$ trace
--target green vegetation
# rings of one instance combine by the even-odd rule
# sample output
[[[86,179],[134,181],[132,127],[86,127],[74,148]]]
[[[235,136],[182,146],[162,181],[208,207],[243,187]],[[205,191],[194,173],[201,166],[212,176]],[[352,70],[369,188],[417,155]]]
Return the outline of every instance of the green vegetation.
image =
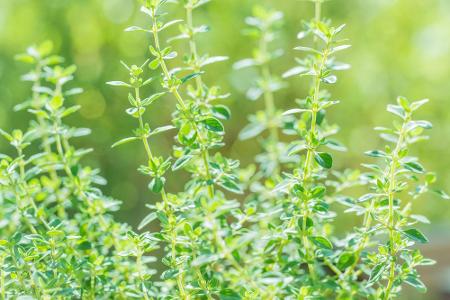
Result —
[[[209,55],[223,40],[215,38],[213,43],[201,43],[202,37],[210,28],[200,22],[201,12],[210,4],[210,0],[140,0],[140,16],[133,25],[125,28],[127,35],[138,36],[147,55],[134,55],[120,62],[125,72],[107,83],[115,88],[107,103],[116,103],[129,116],[114,122],[112,133],[116,141],[109,151],[118,157],[113,164],[118,165],[141,162],[137,169],[138,177],[121,172],[115,176],[141,190],[146,200],[146,212],[135,229],[116,220],[113,214],[120,210],[120,202],[105,195],[102,190],[114,190],[97,169],[81,164],[96,152],[76,145],[79,138],[90,134],[91,130],[70,125],[66,121],[78,113],[94,115],[95,111],[83,112],[82,105],[70,104],[70,96],[79,97],[83,89],[70,87],[77,67],[65,64],[63,58],[54,54],[51,41],[30,47],[15,59],[33,67],[22,79],[31,83],[31,94],[26,101],[15,106],[18,115],[27,111],[32,117],[26,130],[0,131],[1,135],[13,150],[0,155],[0,299],[373,299],[398,299],[407,285],[422,293],[428,291],[417,268],[436,264],[421,254],[418,244],[429,243],[419,223],[430,224],[428,218],[416,212],[414,200],[424,195],[437,195],[435,202],[450,198],[444,191],[435,189],[437,176],[426,169],[412,147],[428,138],[425,133],[433,124],[417,117],[428,100],[410,101],[401,96],[386,108],[395,118],[392,127],[375,127],[386,146],[364,153],[372,159],[358,168],[354,158],[344,161],[338,153],[348,153],[347,147],[337,140],[340,128],[333,121],[341,103],[334,97],[340,72],[351,68],[339,60],[350,47],[344,25],[335,24],[326,17],[324,0],[307,1],[315,9],[312,18],[303,22],[294,50],[281,43],[286,14],[261,5],[253,7],[253,14],[245,19],[246,48],[254,47],[251,57],[233,61],[235,79],[254,107],[245,126],[241,126],[227,103],[230,95],[219,86],[225,76],[218,65],[227,64],[229,57]],[[226,152],[231,142],[225,133],[227,123],[237,123],[240,128],[239,139],[258,141],[243,154]],[[117,124],[123,120],[135,127],[127,135]],[[145,53],[135,45],[126,45],[131,54]],[[299,84],[309,86],[302,95],[295,87]],[[238,160],[248,161],[249,152],[255,158],[246,166]],[[284,68],[280,61],[295,62],[294,66]],[[260,148],[255,155],[249,150]],[[100,164],[94,157],[92,164]]]

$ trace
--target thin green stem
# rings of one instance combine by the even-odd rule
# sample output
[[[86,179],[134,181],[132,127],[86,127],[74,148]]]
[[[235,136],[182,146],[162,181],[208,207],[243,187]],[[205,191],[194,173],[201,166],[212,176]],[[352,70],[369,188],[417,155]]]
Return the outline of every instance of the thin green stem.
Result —
[[[315,3],[315,21],[318,22],[321,20],[321,6],[323,1],[321,0],[316,0]]]
[[[316,126],[320,92],[321,79],[328,57],[330,44],[328,43],[323,53],[321,63],[316,75],[315,80],[314,90],[312,103],[311,122],[309,133],[308,142],[311,143],[312,137],[317,137],[317,130]],[[308,236],[307,220],[310,216],[309,200],[306,196],[303,200],[303,211],[302,234],[302,239],[304,246],[307,259],[308,269],[314,283],[317,279],[316,270],[314,264],[313,251]],[[303,169],[302,183],[304,187],[309,181],[312,174],[312,169],[314,160],[315,148],[313,145],[309,144],[307,149],[307,153],[305,163]]]
[[[152,11],[152,30],[154,41],[155,48],[158,53],[161,53],[161,47],[159,39],[156,10],[154,8]],[[176,99],[181,108],[182,111],[187,112],[187,108],[185,103],[176,86],[174,87],[169,87],[169,91]],[[202,157],[208,181],[212,180],[212,178],[209,167],[209,155],[206,148],[202,152]],[[160,65],[164,76],[167,81],[171,80],[171,76],[165,60],[162,57],[160,60]],[[232,255],[229,252],[226,257],[233,266],[237,270],[242,274],[245,274],[243,269]],[[225,250],[226,246],[224,240],[220,236],[217,231],[213,229],[213,233],[215,237],[216,243],[221,249]],[[214,189],[212,185],[208,183],[208,193],[211,198],[215,197],[214,196]],[[197,132],[201,131],[200,130],[197,125],[198,124],[194,123]],[[253,282],[250,278],[250,282],[255,286],[258,286]],[[197,84],[203,85],[201,82],[197,81]],[[195,45],[195,43],[191,43],[191,45]],[[200,139],[202,137],[199,135]],[[196,47],[194,50],[196,51]]]
[[[142,115],[139,113],[139,128],[142,135],[141,139],[146,153],[148,162],[155,161],[148,141],[148,137],[145,131],[145,127]],[[173,263],[176,264],[176,241],[177,237],[176,228],[168,228],[171,239],[170,243],[171,251],[171,258]],[[189,299],[186,294],[184,287],[183,270],[179,270],[177,277],[177,284],[181,299]],[[171,218],[175,219],[173,216],[173,212],[169,204],[169,201],[166,192],[164,188],[162,188],[161,192],[162,200],[163,198],[164,209],[170,220]],[[137,104],[138,111],[140,111],[142,105],[139,88],[135,88],[135,97]]]
[[[194,35],[193,14],[193,9],[191,3],[189,3],[185,6],[186,12],[187,25],[189,29],[189,46],[192,58],[192,67],[194,71],[198,73],[201,71],[198,59],[197,47]],[[209,166],[209,152],[206,147],[202,147],[201,152],[203,163],[205,170],[208,187],[208,194],[210,198],[214,198],[215,193],[214,186],[211,182],[212,181],[212,177]],[[204,92],[203,80],[201,75],[196,77],[196,85],[197,95],[201,98]],[[201,144],[205,145],[205,142],[198,127],[194,121],[194,126],[198,136]]]
[[[301,179],[302,186],[306,186],[309,181],[312,174],[312,170],[314,159],[314,155],[316,150],[314,146],[310,144],[313,136],[316,137],[317,133],[316,122],[317,124],[317,118],[320,96],[320,90],[323,71],[325,69],[329,54],[331,45],[328,42],[322,53],[322,58],[314,79],[314,87],[312,103],[310,128],[308,132],[307,149],[306,158],[303,167],[303,171]],[[301,236],[306,255],[309,273],[310,273],[313,281],[316,281],[317,276],[315,267],[311,260],[313,260],[313,254],[307,232],[307,221],[311,213],[308,205],[309,199],[305,197],[302,202],[303,218]],[[282,242],[278,250],[278,255],[280,256],[284,248],[287,244],[287,240]],[[288,224],[288,228],[292,228],[296,223],[293,217]],[[320,13],[315,15],[320,17]]]
[[[396,185],[396,176],[398,165],[399,157],[399,153],[403,146],[405,138],[405,127],[411,118],[408,115],[401,129],[399,134],[399,138],[396,146],[392,154],[392,160],[390,165],[389,176],[388,199],[389,203],[388,220],[389,244],[389,251],[390,259],[389,272],[388,283],[386,287],[384,296],[384,300],[390,299],[390,295],[392,291],[393,284],[395,280],[395,269],[396,263],[395,259],[397,254],[397,250],[395,246],[396,225],[395,218],[394,204],[394,200]]]

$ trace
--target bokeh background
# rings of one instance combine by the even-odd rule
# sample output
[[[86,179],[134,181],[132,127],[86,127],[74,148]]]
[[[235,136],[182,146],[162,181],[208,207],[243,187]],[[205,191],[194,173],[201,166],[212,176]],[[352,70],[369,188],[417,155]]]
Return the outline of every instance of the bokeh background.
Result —
[[[106,193],[123,201],[122,210],[116,214],[119,220],[136,225],[146,213],[145,204],[158,200],[147,191],[145,179],[135,171],[144,156],[138,147],[126,146],[112,150],[109,145],[130,133],[136,123],[124,114],[127,103],[125,92],[105,86],[105,82],[111,80],[125,80],[127,75],[119,63],[120,58],[130,64],[141,64],[148,55],[148,38],[139,33],[126,33],[122,30],[130,25],[145,25],[147,21],[139,12],[136,0],[0,0],[0,127],[5,129],[27,127],[28,113],[12,113],[12,106],[30,96],[29,86],[18,79],[27,68],[14,61],[14,55],[24,51],[28,45],[50,39],[54,41],[58,52],[67,57],[67,63],[78,64],[77,84],[85,89],[85,93],[70,100],[83,106],[81,113],[70,118],[69,123],[94,129],[92,135],[77,142],[81,146],[95,148],[95,152],[84,162],[101,169],[109,183],[104,189]],[[375,125],[389,125],[392,116],[385,112],[385,106],[400,94],[414,100],[428,98],[432,100],[421,113],[421,117],[434,121],[434,128],[428,142],[420,144],[415,153],[423,157],[423,162],[428,169],[437,171],[440,177],[438,185],[444,189],[450,185],[450,0],[336,0],[325,3],[324,14],[338,24],[345,22],[348,26],[344,34],[351,40],[352,48],[341,55],[341,59],[353,65],[351,70],[341,74],[339,84],[331,91],[343,103],[330,112],[329,118],[342,126],[340,138],[351,150],[335,158],[337,168],[356,167],[366,159],[361,153],[382,144],[372,129]],[[282,73],[293,65],[295,37],[301,27],[301,20],[313,16],[313,6],[310,2],[290,0],[214,0],[196,13],[196,23],[208,23],[213,29],[199,40],[200,52],[230,56],[230,61],[208,67],[206,77],[209,82],[218,84],[233,95],[227,102],[233,113],[232,121],[227,123],[227,155],[241,160],[244,166],[252,162],[253,155],[258,152],[258,143],[237,141],[237,134],[246,123],[247,115],[262,107],[263,103],[246,100],[244,94],[254,74],[253,70],[236,72],[232,70],[233,62],[250,55],[253,44],[240,34],[253,5],[260,4],[285,12],[284,28],[275,44],[287,52],[274,66],[274,72]],[[430,293],[425,296],[412,294],[411,299],[450,299],[450,202],[431,196],[423,198],[414,205],[416,210],[433,220],[433,225],[422,228],[431,238],[431,243],[423,249],[429,255],[438,260],[437,266],[423,270],[425,281],[430,285]],[[291,80],[289,89],[277,94],[277,106],[290,109],[295,98],[306,94],[307,80]],[[145,115],[151,124],[168,124],[174,103],[171,98],[161,100],[153,108],[153,113]],[[173,142],[170,136],[155,138],[153,146],[160,153],[169,154]],[[177,174],[176,180],[169,180],[169,191],[180,191],[185,174]],[[6,151],[7,145],[1,140],[0,151]],[[182,51],[186,45],[175,43],[175,47]],[[182,10],[174,8],[173,14],[181,16]]]

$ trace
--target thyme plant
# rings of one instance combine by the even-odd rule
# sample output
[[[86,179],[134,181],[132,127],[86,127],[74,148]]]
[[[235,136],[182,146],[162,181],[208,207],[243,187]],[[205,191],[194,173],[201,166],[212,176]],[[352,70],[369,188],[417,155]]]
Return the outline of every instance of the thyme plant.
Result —
[[[282,25],[283,13],[258,6],[246,20],[248,27],[243,32],[255,42],[254,56],[234,63],[236,69],[253,67],[258,74],[247,93],[249,100],[265,99],[263,109],[250,116],[250,122],[240,133],[240,139],[258,138],[262,151],[254,160],[259,164],[253,173],[241,168],[238,159],[227,158],[223,153],[225,129],[223,122],[231,118],[231,110],[224,104],[230,95],[211,83],[218,80],[208,72],[208,65],[228,60],[227,56],[209,56],[202,47],[201,34],[209,32],[209,26],[197,24],[196,15],[210,0],[140,0],[141,10],[147,21],[144,25],[127,27],[124,31],[145,33],[148,38],[148,58],[138,64],[121,63],[129,75],[125,81],[108,81],[109,85],[126,88],[128,92],[126,113],[136,121],[131,135],[113,143],[112,148],[130,143],[140,144],[146,157],[137,170],[148,180],[148,213],[134,232],[129,226],[114,221],[112,213],[119,208],[119,201],[104,195],[99,186],[106,184],[99,171],[83,165],[80,160],[92,150],[75,148],[72,140],[89,134],[90,129],[67,126],[65,119],[79,110],[81,106],[69,104],[68,97],[83,92],[78,88],[69,88],[77,67],[63,65],[64,59],[53,54],[50,41],[31,48],[16,58],[31,65],[33,69],[22,78],[32,84],[31,98],[16,106],[16,110],[27,110],[33,116],[27,129],[0,132],[13,150],[0,156],[0,299],[371,299],[397,299],[406,284],[422,292],[427,290],[416,267],[434,264],[433,260],[424,257],[415,244],[429,241],[417,225],[430,222],[426,217],[413,212],[413,201],[425,193],[433,192],[448,200],[448,195],[431,187],[436,180],[435,174],[427,171],[411,149],[414,144],[427,138],[423,131],[433,127],[430,122],[415,118],[417,110],[429,100],[411,102],[402,96],[387,110],[398,117],[392,128],[376,127],[387,144],[383,149],[366,152],[377,163],[361,164],[365,171],[334,168],[334,151],[346,151],[345,147],[333,138],[340,129],[330,121],[329,110],[339,103],[325,88],[337,83],[337,72],[348,69],[349,65],[338,61],[336,56],[351,46],[341,37],[344,25],[336,26],[322,15],[323,0],[314,0],[315,14],[298,35],[301,45],[294,49],[301,53],[294,67],[279,76],[273,71],[275,59],[281,60],[285,51],[278,49],[275,42]],[[279,90],[286,88],[291,77],[296,77],[309,87],[304,98],[295,100],[296,106],[282,107]],[[172,103],[171,118],[160,124],[154,123],[152,107],[156,100]],[[338,232],[333,224],[349,213],[362,220],[360,225],[349,232]],[[172,153],[159,154],[153,138],[161,134],[173,138]],[[166,182],[182,172],[189,176],[181,191],[170,191]],[[368,190],[363,196],[350,189],[356,185]],[[183,19],[170,18],[179,11],[183,12]],[[149,231],[151,222],[157,223],[157,231]]]
[[[435,174],[427,171],[419,161],[419,158],[411,155],[412,144],[428,139],[422,132],[432,127],[430,122],[423,120],[414,120],[413,117],[418,109],[429,101],[426,99],[410,103],[405,97],[398,97],[396,105],[388,105],[387,110],[401,119],[394,122],[393,128],[380,127],[374,128],[380,132],[380,137],[388,143],[383,150],[373,150],[366,152],[366,155],[381,160],[380,164],[362,164],[371,171],[367,175],[367,185],[371,192],[359,197],[356,201],[344,203],[351,206],[353,211],[360,215],[364,216],[363,223],[360,228],[348,237],[345,251],[339,256],[338,263],[343,270],[341,279],[348,297],[366,297],[370,299],[394,299],[400,292],[403,284],[407,284],[414,287],[421,292],[426,292],[426,287],[417,271],[418,266],[433,265],[435,261],[423,257],[419,249],[413,248],[414,244],[428,242],[426,236],[416,227],[418,223],[428,224],[429,220],[424,216],[413,213],[412,208],[413,201],[423,194],[429,192],[434,192],[444,198],[449,198],[444,192],[429,187],[437,180]],[[364,273],[367,279],[359,282],[357,277]]]
[[[16,110],[26,109],[34,116],[25,132],[17,128],[11,132],[0,130],[1,134],[16,152],[1,154],[0,185],[0,213],[2,220],[0,227],[0,253],[1,267],[0,290],[2,299],[14,299],[28,296],[36,299],[69,298],[92,299],[114,297],[125,299],[135,292],[140,283],[135,273],[138,268],[136,263],[120,255],[120,251],[129,251],[136,247],[133,238],[127,234],[131,229],[127,226],[114,221],[111,213],[119,208],[119,202],[104,195],[98,187],[106,183],[97,170],[82,165],[80,161],[92,149],[77,149],[71,144],[73,139],[89,134],[90,129],[70,127],[62,122],[81,108],[77,105],[68,105],[67,97],[82,92],[79,88],[65,89],[72,80],[76,67],[72,65],[67,67],[62,66],[63,58],[52,54],[52,42],[46,42],[38,46],[29,47],[26,53],[17,56],[18,60],[32,65],[32,70],[23,76],[24,80],[32,83],[32,95],[30,99],[16,106]]]
[[[163,46],[160,37],[162,31],[183,20],[162,21],[163,11],[168,9],[169,1],[143,1],[141,11],[149,17],[150,23],[148,29],[136,26],[129,27],[125,31],[141,31],[149,33],[154,39],[149,47],[152,57],[139,67],[134,65],[126,68],[130,71],[130,79],[128,83],[116,81],[109,82],[110,85],[123,86],[135,91],[128,96],[132,106],[126,112],[138,119],[139,126],[134,135],[117,142],[114,146],[140,139],[146,150],[148,161],[139,170],[152,178],[148,188],[162,197],[162,202],[150,207],[153,211],[143,220],[140,227],[144,227],[152,221],[158,218],[162,228],[160,236],[167,254],[163,261],[167,268],[160,277],[164,282],[161,292],[171,296],[186,299],[202,296],[212,299],[213,295],[225,295],[246,289],[242,282],[255,284],[242,263],[246,246],[251,240],[251,235],[246,235],[242,226],[251,210],[242,211],[237,200],[228,200],[222,190],[238,194],[242,193],[236,172],[239,165],[239,161],[226,158],[218,152],[211,156],[211,151],[219,149],[223,146],[224,126],[220,120],[230,119],[230,111],[226,106],[217,102],[227,97],[217,86],[207,86],[202,76],[204,67],[213,63],[226,60],[226,57],[202,55],[197,51],[196,34],[206,32],[208,27],[204,25],[195,26],[193,20],[193,11],[209,1],[188,0],[181,3],[185,10],[186,22],[180,25],[180,34],[169,39],[168,41],[187,40],[190,50],[185,56],[185,66],[169,68],[169,61],[175,59],[178,54],[169,46]],[[172,120],[173,124],[152,130],[149,124],[143,121],[144,112],[151,103],[164,95],[171,96],[176,105]],[[175,128],[178,132],[175,138],[180,145],[174,145],[174,156],[176,160],[172,163],[170,158],[154,158],[148,140],[152,135]],[[165,179],[164,175],[170,168],[173,172],[183,168],[192,175],[191,180],[186,183],[185,191],[178,194],[167,194],[164,188]],[[140,89],[153,81],[157,74],[147,79],[143,79],[144,69],[147,65],[152,70],[160,70],[159,79],[161,91],[146,98],[141,99]],[[238,225],[227,222],[230,217],[238,221]]]
[[[257,70],[259,75],[255,78],[252,86],[248,90],[246,95],[252,102],[264,98],[264,109],[249,116],[250,123],[241,130],[239,137],[243,140],[258,137],[263,152],[254,157],[260,167],[247,184],[252,192],[247,201],[258,209],[260,221],[258,225],[259,232],[271,222],[279,219],[280,206],[278,200],[281,194],[272,192],[275,186],[280,182],[283,164],[294,163],[298,160],[296,156],[288,156],[287,144],[280,140],[280,132],[292,118],[288,116],[283,116],[281,111],[276,107],[275,93],[286,86],[281,77],[273,74],[271,68],[274,60],[283,55],[283,49],[271,49],[276,38],[282,23],[283,15],[280,11],[271,12],[260,6],[255,6],[253,16],[247,17],[245,21],[249,27],[242,32],[246,35],[256,41],[257,47],[252,51],[253,57],[240,60],[233,65],[236,70],[246,68],[253,68]],[[265,256],[263,251],[260,255]]]

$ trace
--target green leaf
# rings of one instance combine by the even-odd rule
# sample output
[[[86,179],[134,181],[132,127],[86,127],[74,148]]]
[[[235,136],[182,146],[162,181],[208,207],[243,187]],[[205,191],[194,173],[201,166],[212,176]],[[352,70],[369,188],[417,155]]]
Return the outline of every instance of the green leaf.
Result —
[[[147,106],[151,104],[155,101],[167,93],[165,92],[162,92],[154,94],[147,98],[143,100],[142,99],[141,105],[143,106]]]
[[[191,264],[195,267],[199,267],[206,264],[209,264],[216,261],[220,259],[220,256],[215,254],[202,254],[193,260]]]
[[[151,182],[150,182],[148,186],[151,191],[157,194],[161,192],[164,186],[165,182],[165,178],[163,177],[157,177],[153,178]]]
[[[194,157],[193,155],[183,155],[183,156],[176,160],[174,164],[172,166],[172,170],[175,171],[181,168],[192,160]]]
[[[213,106],[212,109],[214,116],[220,119],[227,120],[229,120],[231,116],[231,112],[230,112],[229,108],[223,105],[215,105],[217,106]]]
[[[321,185],[314,187],[311,191],[311,196],[314,198],[321,198],[325,195],[326,191],[326,187]]]
[[[326,238],[322,236],[312,236],[308,238],[317,246],[321,248],[332,250],[333,248],[333,246],[331,242]]]
[[[331,54],[335,53],[339,51],[345,50],[351,47],[351,45],[340,45],[338,46],[337,46],[331,49],[330,55]]]
[[[78,111],[78,109],[79,111],[81,107],[80,105],[77,105],[73,106],[64,110],[61,114],[60,117],[63,118],[68,116]]]
[[[309,47],[299,46],[297,47],[295,47],[294,50],[306,52],[312,53],[320,55],[321,55],[323,54],[319,51],[315,49]]]
[[[166,23],[159,28],[158,31],[161,31],[169,27],[178,23],[183,22],[183,20],[179,19],[175,20],[173,20]]]
[[[231,192],[238,194],[242,194],[243,192],[243,191],[239,185],[235,182],[231,180],[226,179],[224,180],[219,182],[218,184],[225,189]]]
[[[346,268],[351,266],[355,263],[356,257],[354,253],[349,252],[345,252],[341,254],[338,260],[337,267],[342,270],[346,269]]]
[[[10,142],[12,142],[14,139],[10,134],[5,131],[1,129],[0,130],[0,135],[1,135],[7,140]]]
[[[417,162],[407,162],[409,163],[404,163],[403,165],[406,169],[416,173],[423,174],[425,171],[424,167],[419,163]]]
[[[337,82],[337,76],[333,75],[332,75],[322,78],[322,81],[328,84],[333,84]]]
[[[63,106],[64,100],[64,99],[61,95],[57,95],[53,97],[52,98],[49,102],[49,107],[50,105],[51,109],[55,111],[56,110]]]
[[[399,105],[395,105],[389,104],[387,107],[387,111],[392,113],[402,118],[403,120],[406,117],[406,113],[404,109],[400,106]]]
[[[256,122],[252,123],[251,123],[244,127],[240,133],[239,134],[239,138],[240,140],[244,140],[252,138],[258,135],[263,132],[266,128],[266,125],[262,123]]]
[[[209,131],[216,132],[224,132],[224,128],[222,124],[218,119],[214,118],[208,118],[202,121],[202,122]]]
[[[175,127],[171,125],[165,125],[167,126],[162,126],[155,129],[151,131],[150,135],[148,136],[151,136],[164,132],[172,130],[176,128],[177,127]]]
[[[150,32],[150,31],[145,29],[138,26],[131,26],[129,27],[128,27],[123,31],[128,32],[139,31]]]
[[[209,57],[201,62],[201,67],[218,62],[229,60],[227,56],[216,56],[214,57]]]
[[[107,84],[112,86],[127,87],[131,87],[130,85],[124,82],[120,81],[110,81],[108,82],[107,83]]]
[[[151,212],[153,213],[148,214],[140,223],[138,226],[138,230],[140,230],[157,218],[157,216],[156,212]]]
[[[24,63],[33,64],[36,62],[35,58],[33,56],[26,54],[17,54],[19,55],[15,55],[14,58],[17,61],[19,61]]]
[[[310,110],[309,109],[305,109],[295,108],[296,109],[291,109],[287,111],[286,111],[281,115],[285,116],[294,114],[299,113],[310,112]]]
[[[386,158],[387,156],[387,154],[385,152],[378,150],[373,150],[365,152],[365,155],[372,157],[376,157],[379,158],[377,157]]]
[[[161,279],[166,280],[174,278],[178,275],[179,271],[178,269],[170,269],[165,271],[164,271],[161,276]]]
[[[309,69],[303,66],[299,66],[292,68],[287,71],[284,73],[282,75],[283,78],[286,78],[298,75],[304,73],[309,70]]]
[[[112,145],[111,147],[114,148],[120,145],[121,145],[140,139],[137,137],[127,137],[129,138],[125,138],[121,140],[120,140]]]
[[[371,272],[369,280],[369,284],[372,284],[378,281],[381,277],[384,271],[385,267],[385,263],[378,263],[380,264],[375,265]]]
[[[333,163],[332,157],[330,154],[323,152],[316,152],[314,156],[317,163],[324,168],[329,169],[332,167]]]
[[[297,153],[307,149],[307,145],[302,141],[296,141],[292,143],[291,143],[288,148],[287,151],[288,152],[287,155],[289,156],[293,156],[291,155],[297,154]]]
[[[450,200],[450,196],[444,191],[443,190],[433,189],[432,192],[436,193],[438,195],[443,199],[446,200]]]
[[[79,244],[78,244],[77,248],[84,251],[92,249],[92,245],[89,241],[85,240],[83,241]]]
[[[416,276],[412,275],[408,275],[405,280],[406,283],[412,286],[422,293],[426,293],[427,292],[427,288],[423,282]]]
[[[402,233],[408,238],[416,242],[423,243],[423,244],[428,242],[429,241],[425,235],[421,232],[418,230],[414,228],[410,229],[408,229],[403,231]]]
[[[197,136],[197,132],[193,126],[190,122],[186,122],[188,123],[183,124],[178,133],[178,139],[181,144],[189,146],[190,145],[194,142],[195,142]]]
[[[409,112],[410,110],[410,106],[409,101],[404,97],[400,96],[398,97],[397,98],[397,102],[404,110]]]
[[[220,291],[220,300],[242,300],[242,298],[237,292],[230,289],[225,289]]]
[[[429,102],[429,99],[424,99],[422,100],[416,101],[412,103],[411,104],[410,106],[412,111],[414,111],[421,107],[423,105]]]
[[[202,72],[196,72],[198,73],[193,73],[186,76],[182,78],[181,79],[181,83],[183,84],[190,80],[199,76],[204,73]]]
[[[309,217],[307,217],[306,222],[306,229],[308,229],[312,227],[313,227],[314,223],[312,219]],[[303,219],[304,221],[303,217],[300,217],[298,220],[297,224],[301,231],[302,229],[303,231]]]
[[[150,69],[155,70],[159,67],[161,61],[159,57],[156,58],[149,63],[149,65],[148,65]]]

